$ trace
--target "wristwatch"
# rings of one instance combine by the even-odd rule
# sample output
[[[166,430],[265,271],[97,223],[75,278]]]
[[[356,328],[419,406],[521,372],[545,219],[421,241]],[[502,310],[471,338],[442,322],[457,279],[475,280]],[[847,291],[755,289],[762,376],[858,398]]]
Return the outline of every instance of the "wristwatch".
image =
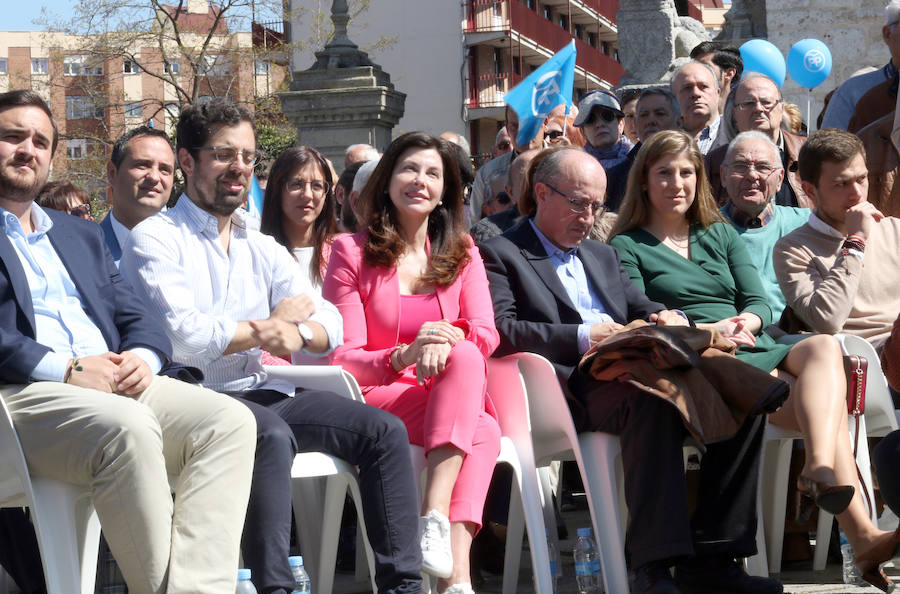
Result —
[[[301,349],[305,349],[313,339],[314,335],[312,329],[306,324],[301,322],[297,324],[299,333],[302,341]]]

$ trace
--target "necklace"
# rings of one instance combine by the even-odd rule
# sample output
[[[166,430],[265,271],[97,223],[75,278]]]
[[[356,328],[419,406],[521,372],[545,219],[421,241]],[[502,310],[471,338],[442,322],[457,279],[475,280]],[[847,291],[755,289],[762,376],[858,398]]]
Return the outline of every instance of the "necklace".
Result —
[[[667,236],[663,243],[669,243],[675,247],[681,249],[685,249],[689,247],[690,239],[689,235],[682,238],[677,239],[671,236]]]

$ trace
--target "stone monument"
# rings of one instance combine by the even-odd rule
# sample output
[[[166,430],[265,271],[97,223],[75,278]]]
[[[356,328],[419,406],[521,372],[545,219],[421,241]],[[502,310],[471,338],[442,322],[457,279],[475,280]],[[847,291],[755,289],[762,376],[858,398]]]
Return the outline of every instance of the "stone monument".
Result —
[[[316,62],[307,70],[294,72],[290,90],[279,95],[285,115],[297,128],[299,142],[316,148],[332,161],[339,173],[343,167],[343,153],[347,146],[358,143],[367,143],[382,151],[392,141],[391,131],[403,115],[406,95],[394,89],[389,76],[347,37],[347,25],[350,19],[347,0],[333,0],[331,14],[334,25],[333,37],[322,51],[316,53]]]
[[[730,9],[725,15],[722,29],[715,39],[719,41],[723,41],[734,47],[738,47],[747,41],[758,38],[767,39],[766,0],[734,0]]]

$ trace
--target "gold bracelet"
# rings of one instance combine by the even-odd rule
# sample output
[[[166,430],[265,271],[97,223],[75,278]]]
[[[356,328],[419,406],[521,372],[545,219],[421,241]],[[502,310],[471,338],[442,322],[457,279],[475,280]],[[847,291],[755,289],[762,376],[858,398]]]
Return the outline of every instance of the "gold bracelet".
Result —
[[[63,383],[68,383],[74,371],[83,371],[83,368],[80,364],[80,360],[78,357],[74,357],[70,363],[65,373]]]

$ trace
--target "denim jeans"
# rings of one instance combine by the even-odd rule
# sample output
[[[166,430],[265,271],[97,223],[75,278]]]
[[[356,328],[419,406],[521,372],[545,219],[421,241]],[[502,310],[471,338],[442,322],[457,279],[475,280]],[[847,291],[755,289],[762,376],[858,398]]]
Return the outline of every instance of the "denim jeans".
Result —
[[[298,389],[294,398],[272,390],[249,391],[234,396],[247,405],[256,417],[258,436],[254,473],[242,544],[244,563],[252,572],[254,583],[261,594],[289,592],[293,589],[293,579],[287,562],[291,522],[291,467],[295,452],[319,451],[341,458],[358,467],[364,517],[370,544],[374,552],[378,591],[392,593],[421,592],[421,553],[418,541],[418,505],[406,429],[397,417],[374,407],[356,402],[329,392]]]

